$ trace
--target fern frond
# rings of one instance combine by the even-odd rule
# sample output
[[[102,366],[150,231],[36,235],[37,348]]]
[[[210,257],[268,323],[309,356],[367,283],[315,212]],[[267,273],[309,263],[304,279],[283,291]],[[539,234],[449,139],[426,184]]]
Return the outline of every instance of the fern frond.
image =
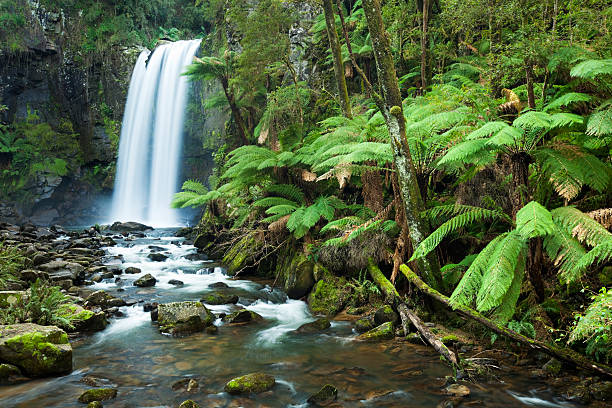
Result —
[[[569,284],[575,282],[580,278],[580,274],[576,273],[576,268],[580,259],[587,253],[578,240],[571,236],[563,227],[555,223],[553,227],[553,232],[543,239],[543,246],[548,256],[553,262],[554,266],[558,268],[560,281]]]
[[[549,129],[551,126],[551,115],[544,112],[538,111],[530,111],[521,115],[513,121],[513,126],[519,127],[525,129]]]
[[[590,267],[594,264],[598,264],[609,262],[612,258],[612,236],[605,241],[597,245],[592,249],[584,256],[580,260],[577,265],[575,269],[577,274],[582,274]]]
[[[484,125],[470,133],[466,138],[466,140],[473,140],[478,139],[487,138],[497,133],[506,128],[511,127],[507,123],[499,121],[492,121],[484,124]]]
[[[270,207],[282,205],[287,205],[296,208],[300,205],[293,201],[283,197],[266,197],[253,202],[253,207]]]
[[[585,243],[590,246],[593,247],[612,239],[612,234],[609,232],[600,224],[592,218],[574,207],[569,206],[567,207],[560,207],[551,211],[554,220],[557,224],[562,226],[565,230],[580,241]]]
[[[574,92],[569,92],[555,99],[546,105],[544,109],[546,112],[568,106],[578,103],[588,103],[594,98],[590,95],[584,93]]]
[[[506,325],[512,318],[516,310],[516,305],[520,294],[524,276],[526,263],[526,256],[520,255],[519,259],[516,266],[513,279],[506,293],[503,297],[499,306],[495,308],[492,319],[501,325]]]
[[[304,194],[300,188],[295,185],[291,184],[274,184],[267,187],[266,190],[267,192],[279,195],[301,204],[304,203],[305,198]]]
[[[598,78],[602,76],[608,76],[612,75],[612,59],[605,59],[601,60],[587,60],[577,65],[571,69],[570,74],[572,77],[576,77],[584,79],[594,79]]]
[[[298,207],[293,205],[281,204],[282,205],[278,205],[272,206],[266,210],[266,214],[275,214],[287,215],[293,212],[293,211]]]
[[[519,210],[516,215],[516,229],[518,233],[526,239],[545,236],[551,234],[553,231],[554,226],[551,213],[544,207],[536,201],[531,201]]]

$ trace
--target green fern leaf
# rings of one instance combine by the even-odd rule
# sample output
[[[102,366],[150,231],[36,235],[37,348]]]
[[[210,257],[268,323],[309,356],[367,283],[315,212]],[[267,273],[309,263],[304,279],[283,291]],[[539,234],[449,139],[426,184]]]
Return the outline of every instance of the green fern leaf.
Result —
[[[605,59],[601,60],[588,60],[581,63],[575,66],[570,72],[571,76],[580,78],[585,79],[594,79],[598,78],[602,76],[608,76],[612,75],[612,59]]]
[[[518,233],[526,239],[545,236],[551,234],[553,231],[554,226],[551,213],[544,207],[536,201],[531,201],[519,210],[516,215],[516,229]]]

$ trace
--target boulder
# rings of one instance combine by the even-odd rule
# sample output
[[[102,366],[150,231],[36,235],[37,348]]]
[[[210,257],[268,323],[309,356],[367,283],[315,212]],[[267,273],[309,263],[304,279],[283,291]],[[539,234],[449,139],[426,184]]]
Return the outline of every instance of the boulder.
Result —
[[[210,283],[209,288],[219,289],[221,289],[230,288],[228,287],[230,286],[223,282],[216,282],[211,284]]]
[[[24,378],[21,373],[18,367],[10,364],[0,363],[0,384],[8,384],[16,382],[20,379]]]
[[[102,290],[99,290],[89,295],[86,299],[87,304],[94,306],[99,306],[103,308],[126,306],[126,302],[109,294]]]
[[[329,320],[325,318],[321,318],[311,322],[307,323],[300,326],[295,332],[302,334],[322,332],[332,326]]]
[[[128,267],[123,271],[127,274],[139,274],[142,272],[141,269],[134,267]]]
[[[391,322],[386,322],[381,325],[362,334],[357,337],[358,340],[373,342],[385,340],[389,340],[394,338],[394,334],[393,325]]]
[[[53,261],[39,265],[38,269],[48,273],[50,281],[55,282],[68,279],[72,280],[76,280],[83,277],[85,269],[81,264],[65,261],[55,260]]]
[[[188,334],[204,330],[205,327],[212,325],[214,318],[213,314],[200,302],[188,301],[183,302],[176,302],[165,304],[159,304],[157,311],[160,331],[170,333],[174,335]]]
[[[181,286],[184,285],[184,282],[179,280],[172,279],[168,281],[168,285],[169,284],[177,286]]]
[[[46,272],[30,269],[25,269],[20,272],[20,276],[23,281],[30,282],[34,282],[38,279],[45,280],[49,280],[49,274]]]
[[[16,366],[26,375],[32,377],[40,377],[54,375],[65,374],[72,371],[72,349],[65,331],[55,326],[42,326],[29,323],[0,326],[0,360]]]
[[[179,406],[179,408],[200,408],[200,407],[195,401],[191,400],[185,400],[187,401],[183,401]]]
[[[373,316],[366,316],[355,321],[354,326],[355,330],[359,333],[364,333],[376,327]]]
[[[117,394],[117,388],[97,388],[95,389],[91,389],[86,391],[79,396],[78,401],[82,403],[90,403],[96,401],[103,401],[110,400],[116,398]]]
[[[231,380],[225,385],[224,390],[230,394],[238,394],[261,393],[270,390],[275,384],[275,379],[273,376],[263,373],[251,373]]]
[[[169,258],[168,257],[168,256],[164,254],[160,253],[150,253],[148,256],[149,259],[156,262],[162,262]]]
[[[332,404],[337,398],[337,388],[330,384],[326,384],[316,393],[310,396],[307,401],[310,404],[316,406],[326,406]]]
[[[242,309],[228,315],[223,318],[223,321],[230,323],[246,323],[263,320],[263,317],[256,313],[257,312],[250,311],[246,309]]]
[[[389,305],[385,305],[377,310],[374,315],[374,322],[376,326],[380,325],[387,322],[391,322],[395,325],[397,325],[399,321],[399,316]]]
[[[340,312],[346,304],[350,296],[350,289],[345,279],[327,275],[325,278],[318,281],[313,288],[308,298],[308,304],[313,314],[333,316]]]
[[[153,228],[149,226],[136,222],[114,222],[109,229],[112,231],[121,232],[130,232],[143,231],[152,230]]]
[[[151,287],[155,285],[157,281],[156,278],[151,275],[151,274],[148,273],[134,281],[134,286],[141,287]]]
[[[225,294],[216,292],[217,293],[212,293],[207,295],[203,297],[200,301],[206,303],[210,305],[236,304],[239,300],[238,296],[229,294]]]
[[[103,312],[95,312],[85,309],[79,305],[71,304],[64,307],[59,313],[60,316],[69,320],[74,328],[64,327],[62,328],[68,331],[97,331],[104,330],[108,324],[105,313]]]

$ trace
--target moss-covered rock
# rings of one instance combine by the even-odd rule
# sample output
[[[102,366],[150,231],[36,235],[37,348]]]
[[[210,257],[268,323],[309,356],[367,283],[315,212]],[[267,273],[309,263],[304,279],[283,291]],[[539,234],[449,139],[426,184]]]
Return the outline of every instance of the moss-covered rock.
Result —
[[[313,314],[334,316],[342,310],[348,301],[351,291],[350,287],[347,284],[346,279],[333,276],[327,273],[324,278],[318,281],[313,288],[308,298],[308,304]]]
[[[207,304],[212,305],[237,304],[239,297],[234,295],[216,292],[204,296],[200,301]]]
[[[262,245],[262,242],[257,237],[257,233],[251,233],[242,238],[228,250],[222,259],[222,263],[226,266],[228,275],[232,276],[238,272],[246,268],[255,261],[255,257]]]
[[[60,316],[70,321],[72,327],[62,326],[63,329],[70,332],[73,331],[97,331],[104,330],[108,324],[105,313],[101,312],[96,313],[92,311],[87,310],[80,306],[75,304],[71,304],[63,307],[63,308],[59,313]]]
[[[87,404],[87,408],[102,408],[103,406],[103,404],[99,401],[93,401]]]
[[[225,391],[231,394],[237,394],[260,393],[270,390],[275,385],[275,379],[273,376],[263,373],[252,373],[230,380],[225,386]]]
[[[247,323],[259,321],[263,320],[263,317],[255,312],[246,309],[242,309],[228,315],[223,318],[223,321],[230,323]]]
[[[6,364],[2,363],[0,366],[0,384],[8,384],[13,382],[17,379],[23,377],[18,367],[10,364]]]
[[[358,336],[358,340],[373,342],[385,340],[389,340],[394,338],[394,334],[393,325],[391,322],[386,322],[381,325]]]
[[[293,299],[298,299],[308,294],[315,283],[313,272],[314,264],[306,255],[301,252],[289,247],[287,251],[279,257],[276,269],[276,275],[279,276],[283,283],[283,287],[288,296]]]
[[[86,300],[87,305],[94,306],[99,306],[103,308],[116,307],[126,306],[126,303],[123,299],[117,298],[109,294],[102,290],[99,290],[89,295]]]
[[[98,388],[92,389],[86,391],[79,396],[78,401],[82,403],[90,403],[96,401],[103,401],[110,400],[116,398],[117,394],[117,389],[113,388]]]
[[[325,384],[319,391],[308,398],[307,402],[315,406],[326,406],[334,402],[337,398],[337,392],[338,394],[337,388],[329,384]]]
[[[359,333],[364,333],[376,327],[376,325],[374,322],[374,317],[372,316],[366,316],[355,321],[354,326],[355,330]]]
[[[391,322],[395,325],[397,325],[399,321],[399,315],[388,305],[384,305],[375,312],[374,317],[374,321],[376,325],[380,325],[387,322]]]
[[[160,331],[170,333],[174,335],[179,335],[188,334],[204,330],[208,326],[212,325],[214,318],[213,314],[200,302],[188,301],[184,302],[176,302],[158,305],[158,319]]]
[[[311,333],[315,333],[323,331],[332,326],[329,320],[325,318],[321,318],[311,322],[307,323],[300,326],[295,332],[303,334]]]
[[[179,406],[179,408],[200,408],[200,407],[195,401],[191,400],[185,400],[187,401],[183,401]]]
[[[15,365],[26,375],[32,377],[39,377],[69,373],[72,369],[72,349],[65,331],[55,326],[44,326],[28,323],[0,326],[0,360]]]
[[[155,285],[157,281],[155,277],[153,277],[149,272],[141,277],[134,281],[134,286],[141,287],[150,287],[155,286]]]

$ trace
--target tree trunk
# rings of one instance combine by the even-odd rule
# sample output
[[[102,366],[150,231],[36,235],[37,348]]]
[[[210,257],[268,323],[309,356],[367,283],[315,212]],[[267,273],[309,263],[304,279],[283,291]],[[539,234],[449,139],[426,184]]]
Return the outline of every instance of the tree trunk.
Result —
[[[570,363],[587,370],[612,379],[612,368],[602,364],[594,362],[574,351],[569,349],[558,348],[544,343],[540,341],[528,338],[512,330],[497,324],[471,308],[464,306],[459,306],[455,307],[451,306],[449,298],[443,295],[429,286],[424,282],[412,271],[406,265],[402,265],[400,269],[407,279],[425,294],[454,310],[455,312],[464,317],[478,322],[498,334],[502,335],[529,347],[532,349],[540,351],[560,360]]]
[[[533,70],[533,66],[530,61],[526,61],[525,64],[526,79],[526,83],[528,98],[528,105],[530,109],[535,109],[536,105],[535,104],[535,97],[533,83],[534,74]]]
[[[342,61],[342,57],[340,44],[336,30],[335,23],[335,17],[333,9],[332,0],[323,0],[323,6],[331,52],[333,57],[334,69],[338,90],[341,108],[345,117],[351,118],[352,116],[351,108],[344,72],[344,66]]]
[[[406,126],[402,108],[402,101],[390,46],[388,35],[384,28],[379,0],[364,0],[363,4],[368,27],[372,41],[378,77],[381,86],[382,100],[378,101],[379,108],[385,120],[390,134],[395,166],[397,170],[399,184],[406,216],[406,220],[413,248],[417,247],[426,237],[429,233],[428,226],[421,218],[421,212],[424,208],[414,167],[406,138]],[[427,282],[434,287],[439,287],[440,281],[440,271],[437,257],[433,252],[427,257],[418,261],[419,271]]]
[[[421,41],[421,93],[423,94],[427,86],[427,47],[428,31],[429,9],[429,0],[423,0],[423,10]]]
[[[229,81],[224,77],[221,81],[223,89],[231,111],[237,126],[240,137],[242,141],[243,145],[250,145],[249,141],[247,128],[239,108],[236,103],[233,93],[229,89]]]

